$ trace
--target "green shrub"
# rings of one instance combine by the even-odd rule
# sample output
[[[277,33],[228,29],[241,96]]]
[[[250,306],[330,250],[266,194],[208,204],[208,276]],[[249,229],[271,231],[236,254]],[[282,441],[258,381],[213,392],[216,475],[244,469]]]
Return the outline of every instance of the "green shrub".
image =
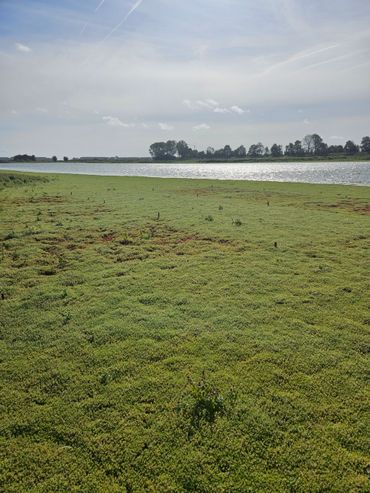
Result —
[[[195,383],[191,380],[191,389],[189,395],[179,407],[179,411],[184,419],[188,428],[188,435],[190,436],[204,425],[213,425],[217,419],[226,415],[234,406],[236,398],[236,394],[233,389],[224,396],[216,385],[206,379],[205,372],[199,382]]]

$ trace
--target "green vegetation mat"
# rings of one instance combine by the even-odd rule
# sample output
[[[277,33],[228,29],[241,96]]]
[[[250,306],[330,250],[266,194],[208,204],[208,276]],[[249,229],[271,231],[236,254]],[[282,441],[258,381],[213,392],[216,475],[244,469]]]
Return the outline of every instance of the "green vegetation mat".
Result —
[[[369,492],[369,395],[367,386],[369,354],[369,187],[293,184],[42,175],[0,173],[1,216],[0,243],[0,490],[6,492],[128,492],[203,492],[207,493],[248,492]]]

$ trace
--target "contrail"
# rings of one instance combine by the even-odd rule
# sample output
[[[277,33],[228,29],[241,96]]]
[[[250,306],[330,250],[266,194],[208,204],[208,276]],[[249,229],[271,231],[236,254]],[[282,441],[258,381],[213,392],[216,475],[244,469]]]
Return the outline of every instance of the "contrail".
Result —
[[[86,22],[81,30],[80,35],[83,35],[86,30],[88,26],[88,22],[87,24]]]
[[[303,71],[320,66],[338,61],[349,58],[353,57],[354,55],[363,54],[370,52],[370,50],[358,50],[347,54],[332,58],[313,64],[307,66],[302,69],[302,71]]]
[[[104,4],[106,0],[101,0],[98,6],[95,8],[94,13],[97,13],[103,5]],[[80,35],[82,35],[84,34],[86,30],[89,25],[89,23],[85,23],[80,33]]]
[[[97,7],[96,6],[95,12],[98,12],[105,2],[105,0],[101,0],[101,1]]]
[[[120,28],[127,20],[136,9],[142,4],[143,0],[137,0],[126,15],[125,16],[107,35],[103,40],[103,42],[110,38],[112,34]]]
[[[282,66],[288,65],[306,58],[312,57],[323,52],[329,51],[339,47],[341,45],[339,44],[335,44],[330,46],[329,46],[318,49],[308,52],[300,52],[296,54],[281,62],[279,62],[273,65],[266,69],[263,73],[265,74],[269,74],[274,70]]]

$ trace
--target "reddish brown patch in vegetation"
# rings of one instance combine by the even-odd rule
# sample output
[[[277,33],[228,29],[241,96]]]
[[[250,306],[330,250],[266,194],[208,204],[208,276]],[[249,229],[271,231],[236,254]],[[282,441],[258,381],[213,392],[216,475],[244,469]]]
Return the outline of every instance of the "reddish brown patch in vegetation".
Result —
[[[73,251],[78,249],[82,249],[86,248],[87,244],[81,244],[79,245],[74,243],[70,243],[66,245],[66,249]]]
[[[356,210],[356,211],[361,213],[364,214],[369,214],[370,212],[370,205],[367,206],[363,208],[357,209]]]
[[[107,233],[103,235],[101,239],[102,239],[103,242],[110,242],[114,241],[116,236],[115,235],[114,233]]]
[[[35,203],[61,203],[66,202],[65,198],[60,196],[41,196],[43,197],[38,197],[30,199],[30,202]]]
[[[196,235],[190,235],[188,236],[187,236],[177,239],[176,243],[185,243],[194,241],[198,241],[202,239]]]
[[[342,200],[336,203],[309,202],[305,202],[307,203],[303,204],[307,207],[312,207],[324,209],[330,209],[341,210],[363,214],[368,214],[370,211],[370,204],[364,203],[364,200],[358,199],[353,199],[349,200]]]

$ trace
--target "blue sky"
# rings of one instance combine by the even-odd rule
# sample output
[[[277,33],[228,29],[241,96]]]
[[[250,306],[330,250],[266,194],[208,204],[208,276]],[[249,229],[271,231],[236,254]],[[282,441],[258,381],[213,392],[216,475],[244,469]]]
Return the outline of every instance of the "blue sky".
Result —
[[[370,2],[365,0],[194,0],[5,0],[0,0],[0,156],[26,152],[39,155],[147,155],[149,145],[156,140],[183,139],[197,148],[247,145],[261,141],[268,146],[275,142],[284,144],[303,137],[306,133],[318,132],[330,143],[341,143],[346,137],[358,141],[370,131]]]

